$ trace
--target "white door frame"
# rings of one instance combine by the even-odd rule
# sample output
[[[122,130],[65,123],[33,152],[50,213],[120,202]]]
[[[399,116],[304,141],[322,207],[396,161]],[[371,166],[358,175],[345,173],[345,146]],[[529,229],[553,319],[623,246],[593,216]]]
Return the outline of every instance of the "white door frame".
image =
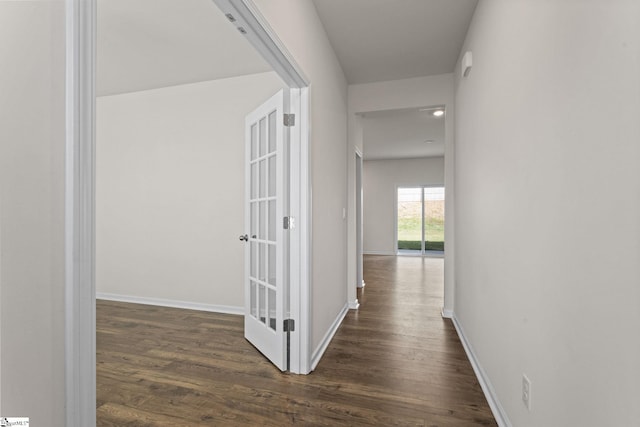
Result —
[[[364,231],[363,226],[363,156],[360,150],[356,148],[355,151],[355,159],[356,163],[355,168],[356,178],[355,176],[356,190],[356,219],[355,223],[356,231],[356,284],[357,288],[361,288],[365,286],[363,275],[363,235]]]
[[[311,372],[310,324],[311,242],[311,207],[309,171],[309,148],[310,126],[309,101],[309,82],[293,58],[251,0],[214,0],[220,9],[243,34],[290,88],[289,110],[296,115],[296,125],[290,128],[289,141],[289,200],[290,216],[294,218],[295,226],[289,230],[289,304],[290,310],[289,317],[295,321],[295,330],[290,336],[290,372],[304,374]]]
[[[66,427],[96,426],[96,376],[94,256],[95,252],[95,170],[94,159],[95,137],[95,72],[96,0],[65,0],[66,14],[65,18],[66,40],[66,103],[65,190],[65,407]]]
[[[95,268],[95,116],[96,0],[65,0],[66,56],[65,239],[65,412],[67,427],[95,427],[96,417]],[[295,332],[291,334],[291,372],[305,374],[310,372],[310,291],[311,223],[309,165],[309,132],[310,126],[308,81],[282,43],[276,36],[251,0],[214,0],[224,14],[231,13],[236,20],[235,25],[243,28],[248,39],[291,89],[291,108],[296,114],[296,124],[291,131],[290,198],[291,216],[295,218],[296,228],[290,235],[291,254],[290,267],[291,288],[290,293],[291,318],[295,320]]]

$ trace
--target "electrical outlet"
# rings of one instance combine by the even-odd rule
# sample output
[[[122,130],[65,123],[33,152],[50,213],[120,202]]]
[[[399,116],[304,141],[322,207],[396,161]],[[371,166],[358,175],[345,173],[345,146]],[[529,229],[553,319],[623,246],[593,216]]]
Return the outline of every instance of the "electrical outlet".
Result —
[[[531,382],[528,377],[524,374],[523,373],[522,380],[522,400],[528,410],[531,411]]]

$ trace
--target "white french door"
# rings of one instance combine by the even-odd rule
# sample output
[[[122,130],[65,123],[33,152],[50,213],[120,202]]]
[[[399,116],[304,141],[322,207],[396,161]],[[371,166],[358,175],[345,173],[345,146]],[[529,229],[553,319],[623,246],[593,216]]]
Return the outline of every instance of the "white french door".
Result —
[[[284,222],[288,197],[286,169],[288,165],[286,155],[287,129],[284,125],[285,91],[281,90],[245,118],[245,229],[247,234],[240,237],[245,243],[245,338],[281,370],[287,370],[287,338],[284,328],[287,298],[287,248]]]

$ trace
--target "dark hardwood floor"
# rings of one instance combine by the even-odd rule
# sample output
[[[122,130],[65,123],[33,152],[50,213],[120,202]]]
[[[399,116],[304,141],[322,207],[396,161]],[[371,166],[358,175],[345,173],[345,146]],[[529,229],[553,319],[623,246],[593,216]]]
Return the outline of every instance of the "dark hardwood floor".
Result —
[[[361,305],[359,311],[350,311],[315,371],[307,376],[280,373],[243,338],[243,319],[238,316],[97,300],[97,426],[189,426],[210,425],[285,426],[289,425],[464,426],[496,424],[451,322],[440,317],[442,301],[442,259],[410,257],[366,256],[365,261],[365,289],[358,294]]]

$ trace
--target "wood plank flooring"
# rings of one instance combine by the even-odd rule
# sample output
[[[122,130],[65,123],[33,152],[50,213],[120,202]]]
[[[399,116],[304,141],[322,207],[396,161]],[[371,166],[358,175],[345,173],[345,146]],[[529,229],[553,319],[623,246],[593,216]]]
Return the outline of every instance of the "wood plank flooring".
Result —
[[[286,426],[290,425],[319,426],[467,426],[496,424],[451,322],[441,318],[443,259],[409,257],[365,256],[365,288],[359,294],[361,308],[348,314],[316,370],[307,376],[280,373],[243,338],[243,319],[238,316],[97,300],[97,426]]]

